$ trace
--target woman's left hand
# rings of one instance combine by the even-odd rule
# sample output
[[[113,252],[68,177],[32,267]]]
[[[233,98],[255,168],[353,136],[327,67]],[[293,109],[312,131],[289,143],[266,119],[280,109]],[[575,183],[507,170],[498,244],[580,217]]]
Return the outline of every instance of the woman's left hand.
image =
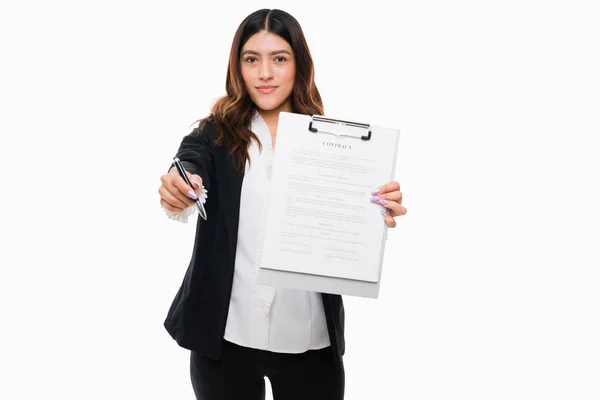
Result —
[[[402,204],[402,193],[400,190],[400,185],[397,181],[392,181],[380,187],[372,192],[373,197],[371,198],[371,202],[382,205],[386,209],[380,210],[388,227],[392,228],[396,227],[395,217],[401,216],[406,214],[407,210]]]

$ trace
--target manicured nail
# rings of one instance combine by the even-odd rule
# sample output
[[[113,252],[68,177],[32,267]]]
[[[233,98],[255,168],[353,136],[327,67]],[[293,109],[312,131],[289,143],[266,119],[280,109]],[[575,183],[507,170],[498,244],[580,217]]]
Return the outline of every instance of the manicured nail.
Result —
[[[373,191],[372,192],[371,194],[373,195],[376,195],[380,193],[381,191],[381,189],[377,189]]]
[[[197,189],[201,187],[200,186],[198,182],[194,181],[192,181],[192,185]]]
[[[381,214],[384,216],[389,216],[389,213],[385,210],[381,210]]]
[[[373,203],[378,203],[380,200],[380,198],[378,197],[371,197],[370,201]]]
[[[189,197],[194,200],[198,199],[197,198],[197,196],[195,192],[191,190],[187,192],[188,197]]]
[[[383,199],[379,200],[379,204],[384,205],[386,205],[390,202],[386,201],[388,200]]]

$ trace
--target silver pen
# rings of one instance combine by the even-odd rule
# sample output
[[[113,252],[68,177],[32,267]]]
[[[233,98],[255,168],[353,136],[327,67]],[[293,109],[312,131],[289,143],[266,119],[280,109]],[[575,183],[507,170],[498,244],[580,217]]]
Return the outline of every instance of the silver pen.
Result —
[[[189,186],[193,189],[194,188],[190,181],[184,168],[180,161],[177,157],[174,157],[173,162],[178,171],[180,175]],[[207,215],[204,206],[201,201],[199,197],[195,198],[195,203],[201,217],[205,220],[207,220]]]

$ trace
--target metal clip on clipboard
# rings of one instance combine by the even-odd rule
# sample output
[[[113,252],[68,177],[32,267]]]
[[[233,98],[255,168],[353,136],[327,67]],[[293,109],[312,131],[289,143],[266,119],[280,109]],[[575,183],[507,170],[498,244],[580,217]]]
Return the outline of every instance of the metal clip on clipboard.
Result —
[[[371,139],[371,133],[370,124],[349,121],[334,119],[317,115],[313,115],[308,127],[311,132],[315,133],[319,132],[333,134],[339,136],[346,136],[360,138],[366,141]],[[324,124],[332,124],[326,127]],[[320,128],[325,126],[326,130]]]

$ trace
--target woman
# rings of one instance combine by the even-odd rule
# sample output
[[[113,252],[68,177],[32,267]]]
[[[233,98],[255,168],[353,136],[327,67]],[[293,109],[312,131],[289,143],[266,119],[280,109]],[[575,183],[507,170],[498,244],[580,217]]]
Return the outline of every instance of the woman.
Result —
[[[282,111],[311,115],[323,115],[322,101],[314,81],[313,61],[300,25],[292,16],[280,10],[259,10],[248,16],[239,26],[232,44],[226,82],[226,95],[215,103],[211,113],[193,132],[183,138],[177,155],[188,172],[193,188],[187,186],[174,168],[161,177],[160,202],[172,218],[182,219],[194,210],[193,199],[203,196],[208,220],[198,218],[193,255],[184,279],[165,320],[165,327],[180,346],[191,350],[191,377],[197,399],[265,399],[265,376],[269,377],[275,400],[302,399],[342,399],[344,394],[344,310],[341,296],[288,289],[276,289],[256,284],[257,254],[264,231],[265,193],[269,181],[268,166],[276,144],[278,115]],[[373,201],[383,205],[383,217],[390,228],[395,226],[394,217],[405,214],[399,184],[391,181],[375,190]]]

